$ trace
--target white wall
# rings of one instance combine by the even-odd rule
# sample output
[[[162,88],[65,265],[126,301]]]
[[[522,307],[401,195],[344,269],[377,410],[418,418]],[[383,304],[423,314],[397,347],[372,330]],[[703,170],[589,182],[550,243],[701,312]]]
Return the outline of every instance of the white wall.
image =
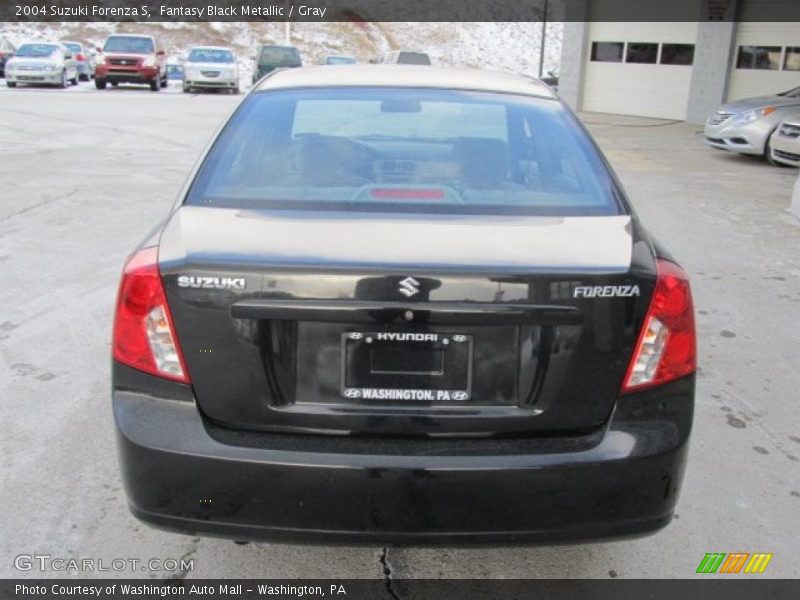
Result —
[[[591,43],[597,41],[675,43],[695,44],[697,33],[697,22],[591,22],[587,39],[588,49],[586,53],[585,77],[581,108],[585,111],[610,113],[683,120],[686,116],[692,70],[692,66],[594,62],[590,60]]]
[[[727,95],[727,100],[732,100],[781,92],[800,85],[800,71],[782,71],[746,69],[737,69],[735,65],[738,46],[744,45],[769,46],[793,46],[800,47],[800,22],[741,22],[737,24]]]

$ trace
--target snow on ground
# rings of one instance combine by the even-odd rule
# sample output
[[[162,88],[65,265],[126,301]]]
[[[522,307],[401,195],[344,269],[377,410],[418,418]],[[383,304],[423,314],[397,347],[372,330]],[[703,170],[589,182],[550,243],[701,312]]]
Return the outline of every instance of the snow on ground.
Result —
[[[299,48],[306,64],[317,64],[328,54],[350,54],[364,62],[391,50],[400,49],[427,51],[435,64],[447,66],[462,66],[537,75],[542,23],[444,23],[440,22],[408,23],[365,22],[361,23],[292,23],[291,28],[291,43]],[[0,32],[16,44],[33,39],[55,40],[59,39],[82,40],[98,47],[111,32],[157,34],[171,57],[183,57],[192,45],[211,44],[231,47],[239,57],[244,73],[252,69],[252,58],[261,44],[284,44],[284,23],[218,22],[198,23],[182,22],[160,23],[0,23]],[[559,70],[563,23],[548,23],[545,39],[544,72]]]

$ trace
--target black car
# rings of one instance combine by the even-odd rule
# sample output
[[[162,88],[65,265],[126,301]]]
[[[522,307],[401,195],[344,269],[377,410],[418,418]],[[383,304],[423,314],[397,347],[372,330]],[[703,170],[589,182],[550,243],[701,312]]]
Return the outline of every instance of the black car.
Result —
[[[538,542],[645,534],[670,522],[683,476],[693,412],[696,358],[693,308],[687,275],[640,223],[606,161],[578,120],[547,86],[533,79],[481,72],[401,66],[344,66],[284,70],[267,77],[244,99],[206,153],[165,222],[130,256],[121,279],[113,336],[113,407],[130,510],[147,523],[180,532],[248,539],[404,543]]]
[[[254,84],[262,77],[271,72],[277,69],[284,68],[296,68],[302,66],[302,60],[298,48],[291,46],[272,46],[268,45],[261,48],[258,54],[255,58],[255,66],[252,79]]]

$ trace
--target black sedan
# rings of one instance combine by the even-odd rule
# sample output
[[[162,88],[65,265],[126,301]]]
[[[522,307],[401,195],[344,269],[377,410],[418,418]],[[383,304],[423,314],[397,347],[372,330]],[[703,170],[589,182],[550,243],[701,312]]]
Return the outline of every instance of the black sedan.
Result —
[[[645,230],[601,153],[571,111],[541,82],[523,77],[418,66],[346,66],[280,70],[262,80],[240,104],[200,162],[169,217],[131,254],[121,279],[113,337],[113,403],[121,463],[131,510],[145,522],[174,531],[244,539],[408,543],[537,542],[645,534],[670,523],[681,484],[693,414],[696,357],[694,318],[688,276]]]

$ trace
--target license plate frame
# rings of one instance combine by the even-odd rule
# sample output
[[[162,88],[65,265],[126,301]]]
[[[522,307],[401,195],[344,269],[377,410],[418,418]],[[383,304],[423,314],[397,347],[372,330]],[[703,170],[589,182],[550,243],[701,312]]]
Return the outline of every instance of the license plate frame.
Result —
[[[463,404],[472,400],[472,379],[474,339],[472,335],[456,333],[369,331],[347,331],[341,335],[341,367],[340,396],[350,402],[372,402],[412,404],[449,403]]]

